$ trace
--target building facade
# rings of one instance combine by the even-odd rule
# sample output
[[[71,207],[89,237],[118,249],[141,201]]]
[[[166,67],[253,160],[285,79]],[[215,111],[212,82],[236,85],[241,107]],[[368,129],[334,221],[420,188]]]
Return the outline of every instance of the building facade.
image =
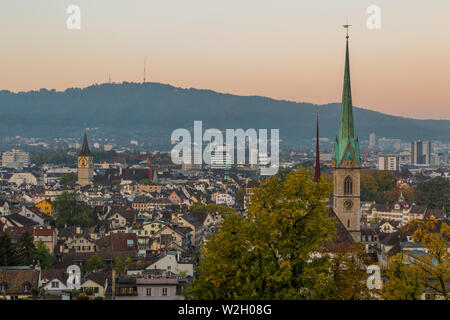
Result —
[[[382,155],[384,156],[379,156],[378,161],[378,170],[389,171],[399,171],[399,156],[393,155]]]

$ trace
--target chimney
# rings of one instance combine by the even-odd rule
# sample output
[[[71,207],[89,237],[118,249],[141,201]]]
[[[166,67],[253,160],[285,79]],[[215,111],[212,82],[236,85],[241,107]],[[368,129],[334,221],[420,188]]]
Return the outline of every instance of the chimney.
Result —
[[[81,232],[81,228],[78,226],[76,226],[76,234],[80,234]]]

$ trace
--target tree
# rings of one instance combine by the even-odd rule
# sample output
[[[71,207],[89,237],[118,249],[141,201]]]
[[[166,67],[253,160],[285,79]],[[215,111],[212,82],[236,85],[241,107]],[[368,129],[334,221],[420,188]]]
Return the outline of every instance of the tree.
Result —
[[[429,207],[435,209],[439,209],[443,208],[447,211],[450,207],[450,181],[445,179],[441,177],[436,177],[427,181],[418,183],[416,188],[417,196],[417,204],[427,205]]]
[[[87,266],[87,271],[94,272],[92,271],[97,271],[105,268],[106,265],[98,254],[94,254],[88,261]]]
[[[390,172],[381,171],[377,170],[373,170],[369,171],[363,171],[361,174],[361,201],[375,201],[378,203],[384,203],[388,198],[388,200],[392,198],[392,194],[386,194],[389,192],[395,190],[397,180],[394,175]]]
[[[450,281],[450,253],[448,248],[450,240],[450,227],[446,221],[438,221],[434,219],[420,221],[420,220],[413,221],[408,228],[415,229],[413,236],[414,243],[422,243],[429,253],[416,256],[412,255],[409,256],[411,265],[418,267],[426,274],[428,280],[428,289],[430,289],[430,294],[434,297],[441,296],[448,300],[450,296],[448,285]]]
[[[36,247],[35,260],[37,264],[38,261],[42,269],[49,269],[53,267],[53,258],[49,250],[45,245],[42,240],[39,240],[39,241]]]
[[[450,263],[448,247],[450,240],[450,227],[446,221],[439,221],[435,219],[430,219],[426,220],[417,220],[410,222],[405,229],[413,231],[413,239],[414,243],[420,243],[425,248],[427,252],[422,254],[416,254],[413,252],[407,251],[398,254],[388,260],[388,266],[385,272],[388,280],[384,285],[384,296],[388,299],[419,299],[425,291],[433,298],[443,298],[448,300],[450,296],[448,285],[450,281]]]
[[[383,285],[383,297],[388,300],[419,300],[426,286],[426,279],[422,271],[418,267],[409,265],[405,263],[405,254],[399,253],[388,259],[386,268],[384,269],[384,273],[387,280]]]
[[[247,219],[233,213],[226,216],[217,234],[212,235],[201,251],[200,263],[197,269],[198,277],[185,291],[186,298],[193,299],[295,299],[320,298],[325,295],[324,288],[328,288],[330,260],[325,256],[316,253],[324,253],[323,242],[331,239],[335,229],[334,220],[326,217],[327,198],[331,190],[331,185],[322,179],[315,184],[305,168],[285,175],[285,177],[277,175],[264,181],[255,189],[249,210],[250,217]]]
[[[34,261],[35,251],[36,250],[33,241],[33,237],[31,233],[27,230],[28,231],[23,232],[18,241],[18,246],[17,251],[19,263],[22,265],[33,265]]]
[[[354,300],[367,299],[371,298],[371,292],[368,288],[366,283],[367,279],[366,267],[369,263],[367,256],[364,250],[364,246],[360,243],[354,243],[350,244],[342,244],[336,248],[331,259],[331,267],[332,281],[329,282],[329,291],[326,295],[326,299],[341,300]]]
[[[54,202],[54,206],[56,215],[56,225],[58,228],[62,228],[66,225],[71,226],[75,225],[83,227],[88,227],[94,225],[94,217],[92,208],[85,203],[78,199],[77,195],[72,192],[64,192],[56,198]]]
[[[115,268],[117,271],[119,275],[121,275],[125,273],[125,264],[123,260],[119,257],[117,256],[115,259]]]
[[[7,233],[1,231],[0,236],[0,266],[10,266],[17,265],[16,260],[16,253],[14,248],[11,243],[11,239]]]
[[[147,178],[143,178],[145,179],[141,179],[139,182],[140,184],[145,185],[154,185],[158,184],[149,180],[151,179]]]
[[[75,185],[75,184],[77,180],[77,174],[74,172],[69,173],[63,174],[60,181],[63,186],[71,186]]]

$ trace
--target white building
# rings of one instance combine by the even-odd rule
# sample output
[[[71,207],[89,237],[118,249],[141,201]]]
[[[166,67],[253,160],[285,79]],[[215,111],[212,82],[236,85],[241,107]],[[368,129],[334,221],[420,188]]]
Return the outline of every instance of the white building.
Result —
[[[227,152],[225,147],[223,146],[216,146],[218,147],[213,150],[211,157],[211,168],[214,169],[225,169],[228,164],[228,168],[231,168],[231,155]]]
[[[30,158],[29,153],[14,149],[13,150],[4,152],[2,154],[2,165],[3,167],[14,168],[21,168],[29,166]]]
[[[27,172],[23,173],[14,173],[10,178],[8,181],[10,183],[14,183],[19,186],[23,184],[37,185],[37,181],[36,177],[32,174]]]
[[[234,197],[228,194],[223,193],[219,193],[215,195],[215,199],[216,205],[226,205],[231,207],[232,206],[235,204],[235,201]]]
[[[375,133],[370,133],[369,136],[369,148],[371,148],[375,147],[376,143],[376,137]]]
[[[378,170],[393,171],[399,171],[399,157],[395,155],[382,155],[384,156],[379,156],[378,161]]]

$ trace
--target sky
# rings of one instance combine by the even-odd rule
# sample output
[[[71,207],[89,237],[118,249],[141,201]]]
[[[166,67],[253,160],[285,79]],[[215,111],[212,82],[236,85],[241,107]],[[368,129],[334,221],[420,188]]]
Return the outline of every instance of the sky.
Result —
[[[344,67],[345,35],[343,24],[350,22],[350,50],[353,105],[394,115],[423,119],[450,119],[450,1],[446,0],[314,0],[68,0],[16,0],[0,2],[0,90],[25,91],[43,88],[61,90],[72,87],[84,87],[97,83],[107,82],[110,76],[113,82],[142,82],[145,58],[147,66],[147,81],[164,83],[185,88],[211,89],[216,91],[241,95],[259,95],[279,99],[320,104],[339,102],[341,98]],[[66,11],[71,4],[80,6],[80,30],[68,30],[66,23],[70,15]],[[370,16],[366,9],[373,4],[380,8],[380,29],[369,29],[366,24]]]

